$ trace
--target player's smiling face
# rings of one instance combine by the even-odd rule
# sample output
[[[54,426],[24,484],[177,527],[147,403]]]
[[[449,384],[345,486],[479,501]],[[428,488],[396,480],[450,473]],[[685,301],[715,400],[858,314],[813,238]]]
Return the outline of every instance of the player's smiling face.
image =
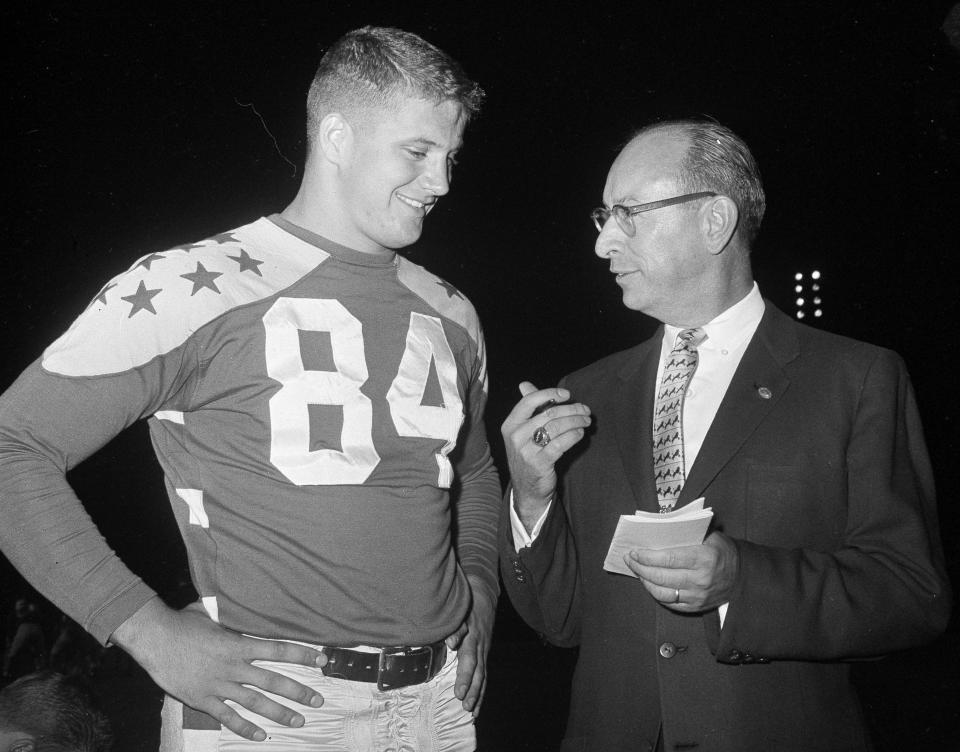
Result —
[[[449,100],[440,104],[420,99],[402,99],[396,107],[381,111],[380,115],[354,131],[349,160],[342,166],[341,179],[348,237],[344,243],[360,251],[374,252],[405,247],[419,239],[425,217],[449,190],[454,157],[461,144],[464,122],[460,104]]]

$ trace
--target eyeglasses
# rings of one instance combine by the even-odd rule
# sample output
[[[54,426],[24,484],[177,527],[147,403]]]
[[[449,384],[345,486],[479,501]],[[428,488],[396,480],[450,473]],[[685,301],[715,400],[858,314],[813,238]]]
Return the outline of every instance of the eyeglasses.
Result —
[[[599,233],[612,214],[621,230],[627,235],[631,237],[635,235],[636,229],[632,217],[637,214],[672,205],[684,203],[705,197],[711,197],[719,194],[707,191],[686,194],[671,198],[631,206],[615,205],[610,208],[600,207],[593,210],[590,214],[591,218]]]

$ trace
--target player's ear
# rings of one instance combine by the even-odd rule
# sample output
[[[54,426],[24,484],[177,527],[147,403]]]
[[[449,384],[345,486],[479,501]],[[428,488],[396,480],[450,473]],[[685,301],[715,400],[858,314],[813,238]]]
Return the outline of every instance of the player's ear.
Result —
[[[316,142],[318,148],[326,160],[338,165],[344,164],[349,158],[354,138],[354,132],[347,120],[339,113],[334,112],[325,116],[319,124]]]

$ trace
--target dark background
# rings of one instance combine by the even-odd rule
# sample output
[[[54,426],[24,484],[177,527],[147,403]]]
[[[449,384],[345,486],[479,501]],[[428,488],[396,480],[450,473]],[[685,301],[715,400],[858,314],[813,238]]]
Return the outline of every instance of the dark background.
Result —
[[[402,26],[452,53],[489,93],[485,114],[469,128],[452,192],[431,215],[422,241],[406,254],[458,286],[473,300],[485,324],[492,373],[488,426],[501,468],[498,427],[515,400],[520,379],[547,386],[580,365],[637,342],[654,328],[650,319],[625,310],[605,265],[592,254],[595,233],[586,213],[599,202],[607,167],[632,129],[654,118],[707,114],[734,128],[751,145],[764,173],[769,208],[755,253],[755,271],[763,293],[788,312],[794,311],[794,272],[822,271],[823,316],[816,325],[896,349],[906,358],[917,390],[938,482],[942,532],[954,585],[960,584],[960,516],[955,505],[958,402],[951,330],[957,321],[957,219],[960,214],[960,55],[959,20],[943,26],[952,2],[736,3],[655,2],[486,5],[302,2],[173,4],[19,3],[0,11],[4,36],[7,199],[2,213],[4,248],[0,275],[1,389],[62,332],[105,282],[141,255],[211,235],[283,208],[297,190],[304,153],[303,100],[322,48],[351,28],[369,23]],[[71,474],[71,479],[120,556],[169,600],[186,598],[184,555],[143,427],[137,425]],[[879,749],[960,748],[960,630],[955,617],[950,632],[933,645],[856,667],[866,709]],[[560,736],[573,653],[542,645],[502,601],[480,734],[483,749],[549,750]],[[136,674],[102,686],[118,717],[123,750],[155,749],[157,692]],[[16,572],[0,560],[3,607],[23,590]]]

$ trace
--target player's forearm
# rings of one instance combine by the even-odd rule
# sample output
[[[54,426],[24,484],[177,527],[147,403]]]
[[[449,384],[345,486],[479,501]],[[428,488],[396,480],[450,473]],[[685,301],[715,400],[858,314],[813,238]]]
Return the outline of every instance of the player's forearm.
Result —
[[[80,417],[71,421],[68,408],[76,401],[62,390],[45,390],[47,381],[32,367],[0,400],[0,546],[13,564],[38,591],[104,643],[113,629],[153,593],[123,565],[107,544],[67,482],[65,474],[74,452],[78,455],[89,453],[79,442],[103,443],[94,426]],[[80,437],[71,443],[68,437]]]
[[[7,439],[0,448],[0,546],[13,564],[38,591],[104,643],[115,627],[153,595],[152,591],[124,565],[108,546],[67,483],[63,473],[46,459],[22,447],[16,450]]]
[[[467,574],[479,578],[485,583],[491,595],[495,598],[499,592],[499,584],[497,574],[497,529],[499,513],[500,493],[499,477],[489,457],[482,469],[463,480],[455,506],[456,549],[461,566]]]
[[[12,562],[39,591],[104,644],[113,630],[155,594],[118,559],[101,535],[66,480],[66,472],[103,445],[142,414],[155,408],[145,385],[150,381],[140,372],[99,378],[69,378],[50,373],[37,362],[31,365],[0,398],[0,545]]]

